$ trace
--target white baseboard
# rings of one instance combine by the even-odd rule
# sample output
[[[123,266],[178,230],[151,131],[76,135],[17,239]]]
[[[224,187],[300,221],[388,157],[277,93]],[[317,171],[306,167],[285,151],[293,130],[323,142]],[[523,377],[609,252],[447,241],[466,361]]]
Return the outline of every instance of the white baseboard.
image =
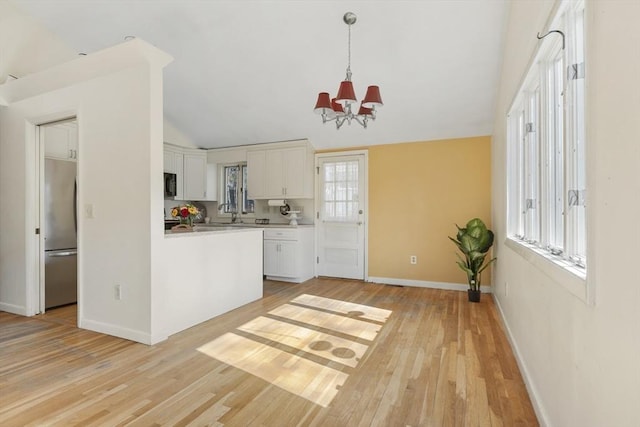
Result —
[[[16,305],[7,303],[0,302],[0,311],[4,311],[10,313],[23,316],[27,316],[27,311],[25,306]]]
[[[494,297],[493,299],[496,305],[506,331],[508,339],[524,381],[526,387],[532,402],[533,407],[541,427],[547,427],[552,426],[542,405],[542,401],[529,373],[525,362],[514,338],[501,306],[498,298]]]
[[[140,331],[122,327],[115,325],[91,320],[85,319],[79,319],[79,327],[85,329],[129,340],[148,345],[152,345],[168,338],[167,336],[151,336],[150,334]]]
[[[440,289],[461,291],[465,291],[469,289],[468,284],[453,283],[445,282],[421,281],[417,280],[375,277],[367,277],[368,282],[378,283],[401,286],[407,286]],[[490,286],[481,286],[481,290],[484,294],[493,292]]]

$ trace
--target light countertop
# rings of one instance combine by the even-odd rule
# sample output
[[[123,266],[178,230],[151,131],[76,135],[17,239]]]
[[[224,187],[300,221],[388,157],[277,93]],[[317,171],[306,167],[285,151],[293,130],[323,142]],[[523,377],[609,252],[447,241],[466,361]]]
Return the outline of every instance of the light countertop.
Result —
[[[194,227],[206,227],[210,228],[223,227],[250,228],[296,228],[313,227],[313,224],[307,224],[289,225],[289,223],[280,223],[260,224],[256,224],[252,222],[247,223],[212,223],[208,224],[204,223],[198,223],[194,224]]]
[[[187,231],[179,231],[165,230],[165,237],[190,237],[194,236],[227,233],[232,233],[252,231],[259,229],[270,228],[308,228],[314,226],[311,224],[301,224],[294,226],[287,224],[259,224],[247,223],[225,224],[219,223],[209,224],[199,223],[193,225],[193,230]]]

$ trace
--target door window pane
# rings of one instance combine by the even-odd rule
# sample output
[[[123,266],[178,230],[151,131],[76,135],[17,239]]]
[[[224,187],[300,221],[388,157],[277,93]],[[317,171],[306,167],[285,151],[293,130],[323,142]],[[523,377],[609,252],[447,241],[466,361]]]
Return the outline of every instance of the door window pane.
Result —
[[[325,178],[324,185],[324,219],[332,221],[356,221],[358,217],[358,199],[359,195],[358,190],[358,160],[354,161],[348,161],[324,163],[323,168],[323,174]]]

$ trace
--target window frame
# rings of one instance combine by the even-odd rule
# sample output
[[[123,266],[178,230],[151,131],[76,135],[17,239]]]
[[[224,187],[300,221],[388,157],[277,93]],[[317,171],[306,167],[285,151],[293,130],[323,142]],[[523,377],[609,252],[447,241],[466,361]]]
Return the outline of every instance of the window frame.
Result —
[[[529,260],[535,254],[546,260],[535,265],[549,264],[568,272],[583,283],[582,290],[571,291],[586,300],[585,286],[587,274],[586,253],[586,231],[585,96],[585,8],[584,2],[565,1],[560,7],[550,27],[564,32],[564,39],[558,35],[542,40],[524,80],[509,110],[507,120],[507,245]],[[583,75],[569,81],[571,70],[579,70]]]
[[[231,163],[218,164],[218,167],[220,171],[219,176],[220,187],[219,192],[221,200],[218,201],[218,217],[232,217],[235,213],[238,218],[246,217],[251,218],[255,217],[255,200],[246,198],[244,196],[248,194],[247,183],[247,177],[248,171],[247,162],[235,162]],[[240,172],[241,181],[240,185],[236,187],[236,198],[240,203],[241,208],[236,212],[231,210],[228,202],[227,181],[227,176],[226,169],[235,167],[239,168]],[[251,201],[253,206],[253,211],[246,211],[246,205],[248,201]],[[219,209],[223,206],[222,210]]]

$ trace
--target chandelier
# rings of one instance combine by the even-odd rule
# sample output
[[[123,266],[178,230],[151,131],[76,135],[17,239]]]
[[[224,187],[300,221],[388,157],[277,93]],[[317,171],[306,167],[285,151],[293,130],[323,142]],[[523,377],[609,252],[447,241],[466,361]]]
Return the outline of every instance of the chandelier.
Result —
[[[357,18],[355,14],[351,12],[347,12],[343,17],[343,21],[348,25],[348,65],[346,71],[346,78],[340,84],[337,96],[333,98],[326,92],[320,92],[313,112],[321,115],[323,123],[335,120],[337,130],[346,122],[350,125],[353,120],[366,128],[369,120],[375,120],[376,116],[376,112],[375,107],[383,105],[378,86],[369,86],[364,98],[360,104],[357,114],[353,114],[352,107],[357,101],[351,78],[352,75],[350,67],[351,53],[351,26],[355,23]]]

